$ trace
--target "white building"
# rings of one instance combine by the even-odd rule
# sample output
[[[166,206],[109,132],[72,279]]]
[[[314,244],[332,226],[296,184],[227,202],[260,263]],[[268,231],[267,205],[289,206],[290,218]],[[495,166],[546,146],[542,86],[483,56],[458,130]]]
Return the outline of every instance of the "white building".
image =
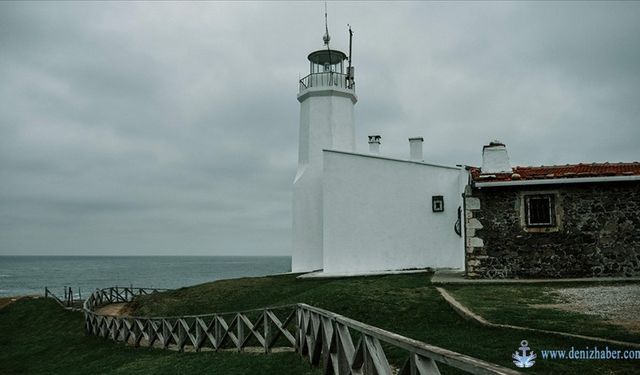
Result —
[[[328,48],[328,35],[324,35],[327,48],[309,53],[310,74],[301,80],[298,98],[300,105],[299,162],[293,188],[293,239],[292,272],[305,272],[321,270],[326,274],[347,274],[422,268],[464,268],[464,221],[460,217],[464,187],[468,180],[468,172],[462,167],[437,165],[423,161],[422,138],[410,138],[410,157],[406,160],[390,158],[379,155],[380,136],[369,136],[370,153],[355,153],[355,132],[354,109],[357,99],[350,59],[342,52]]]

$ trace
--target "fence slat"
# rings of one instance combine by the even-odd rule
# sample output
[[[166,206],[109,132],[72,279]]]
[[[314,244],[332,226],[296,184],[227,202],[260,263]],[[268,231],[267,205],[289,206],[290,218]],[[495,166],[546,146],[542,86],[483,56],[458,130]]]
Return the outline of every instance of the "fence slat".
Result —
[[[265,313],[269,319],[273,322],[278,330],[274,335],[270,344],[270,346],[278,339],[281,334],[295,347],[296,343],[295,337],[286,329],[287,327],[293,319],[296,313],[296,310],[290,313],[283,323],[278,318],[274,313],[266,309]]]
[[[391,368],[387,360],[386,356],[382,347],[379,340],[373,337],[365,336],[365,343],[367,347],[368,358],[370,361],[371,365],[375,368],[376,374],[383,375],[391,375],[392,373]]]
[[[421,375],[441,375],[437,365],[433,359],[427,358],[414,354],[412,358],[414,362],[417,373]]]

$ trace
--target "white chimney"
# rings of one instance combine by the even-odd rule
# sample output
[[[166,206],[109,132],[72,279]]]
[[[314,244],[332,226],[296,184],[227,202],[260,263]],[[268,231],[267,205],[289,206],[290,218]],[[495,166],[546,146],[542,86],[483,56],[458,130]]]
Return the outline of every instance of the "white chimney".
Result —
[[[421,137],[416,137],[412,138],[409,138],[410,148],[410,160],[415,161],[423,161],[423,147],[422,149],[424,139]]]
[[[508,173],[512,173],[512,169],[510,163],[507,151],[506,146],[498,140],[494,140],[487,145],[483,146],[481,174]]]
[[[373,154],[379,154],[379,150],[381,142],[381,136],[379,135],[370,135],[369,137],[368,135],[369,142],[368,140],[369,146],[369,152]]]

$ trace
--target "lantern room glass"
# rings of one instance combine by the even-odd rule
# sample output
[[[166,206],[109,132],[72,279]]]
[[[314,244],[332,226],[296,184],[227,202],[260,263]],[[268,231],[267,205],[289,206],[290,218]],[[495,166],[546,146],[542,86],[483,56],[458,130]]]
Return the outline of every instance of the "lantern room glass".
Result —
[[[310,73],[312,74],[332,72],[344,74],[344,61],[342,61],[332,64],[328,63],[322,64],[318,64],[310,61]]]

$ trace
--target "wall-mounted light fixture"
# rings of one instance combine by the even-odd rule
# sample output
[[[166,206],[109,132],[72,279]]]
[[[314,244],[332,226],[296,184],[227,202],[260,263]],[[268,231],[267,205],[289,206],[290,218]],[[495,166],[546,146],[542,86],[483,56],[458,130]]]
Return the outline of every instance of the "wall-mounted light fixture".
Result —
[[[437,196],[432,196],[432,211],[435,212],[443,212],[444,210],[444,200],[443,196],[439,195]]]

